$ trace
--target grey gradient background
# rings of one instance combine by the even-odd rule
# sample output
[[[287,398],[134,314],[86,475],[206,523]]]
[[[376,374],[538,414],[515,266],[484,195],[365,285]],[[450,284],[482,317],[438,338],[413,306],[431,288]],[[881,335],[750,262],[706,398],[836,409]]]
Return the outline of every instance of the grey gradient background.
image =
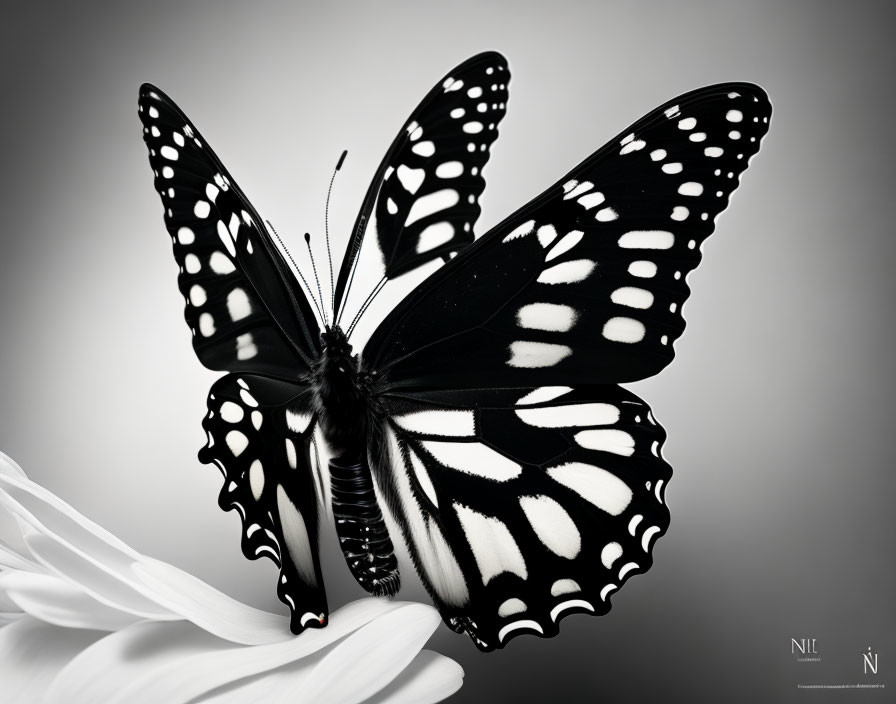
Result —
[[[343,147],[350,155],[336,186],[330,222],[340,251],[370,177],[397,128],[434,81],[466,57],[489,48],[506,53],[513,73],[509,111],[489,165],[479,233],[513,210],[643,113],[680,92],[721,80],[752,80],[766,87],[776,108],[770,133],[690,282],[689,325],[674,363],[658,377],[630,386],[650,403],[670,435],[664,452],[676,471],[667,493],[673,524],[655,550],[655,567],[620,590],[608,617],[570,617],[556,640],[522,638],[488,657],[442,627],[430,646],[460,661],[467,675],[456,702],[634,701],[889,701],[896,683],[893,430],[893,186],[894,51],[887,3],[750,2],[338,3],[6,3],[0,33],[2,57],[0,299],[0,446],[36,479],[140,550],[183,567],[242,600],[283,612],[274,594],[275,570],[268,561],[246,562],[239,553],[239,518],[217,510],[220,474],[196,461],[207,389],[217,375],[202,368],[192,354],[173,262],[136,117],[137,85],[150,79],[172,95],[203,131],[264,216],[270,218],[298,255],[304,230],[320,233],[329,172]],[[881,692],[800,692],[797,682],[863,682],[860,652],[870,645],[879,653]],[[332,607],[361,596],[328,533],[322,547]],[[794,663],[790,638],[817,637],[822,663]],[[423,598],[412,583],[408,598]]]

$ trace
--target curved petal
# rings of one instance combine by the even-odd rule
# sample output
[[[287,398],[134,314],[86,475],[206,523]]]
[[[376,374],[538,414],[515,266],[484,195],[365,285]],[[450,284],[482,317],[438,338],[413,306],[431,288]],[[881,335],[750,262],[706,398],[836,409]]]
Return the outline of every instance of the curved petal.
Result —
[[[408,667],[386,687],[364,704],[428,704],[441,701],[459,690],[463,683],[464,671],[459,664],[447,657],[429,650],[422,650]]]
[[[256,609],[235,600],[195,577],[172,565],[150,558],[144,558],[133,565],[133,571],[146,587],[154,593],[157,602],[174,612],[191,621],[201,628],[221,638],[240,644],[257,645],[285,640],[293,637],[289,629],[289,618]]]
[[[46,703],[93,702],[139,704],[182,704],[234,682],[276,669],[315,654],[351,634],[365,624],[386,614],[409,608],[405,604],[370,598],[347,605],[333,614],[326,629],[306,630],[301,636],[273,644],[239,647],[215,637],[187,622],[164,623],[154,622],[137,623],[98,642],[72,661],[57,678],[46,697]]]
[[[16,571],[0,572],[0,606],[4,592],[8,599],[24,612],[45,622],[65,627],[111,631],[116,630],[136,621],[139,617],[108,606],[94,599],[61,578],[47,575]]]
[[[392,681],[415,657],[440,622],[440,617],[433,608],[420,604],[410,604],[371,622],[362,628],[352,637],[341,642],[304,681],[286,691],[275,701],[290,702],[300,697],[312,702],[329,700],[341,702],[362,702],[375,694]]]
[[[58,672],[62,669],[80,652],[102,636],[101,632],[70,629],[61,629],[24,615],[16,621],[0,628],[0,661],[3,665],[0,680],[0,701],[12,703],[40,701],[49,683]]]
[[[173,620],[181,617],[145,597],[135,585],[138,581],[135,576],[126,581],[116,570],[105,569],[92,560],[71,549],[62,541],[49,535],[33,532],[25,536],[25,542],[36,559],[53,572],[62,576],[98,601],[112,608],[131,613],[140,617],[158,620]]]

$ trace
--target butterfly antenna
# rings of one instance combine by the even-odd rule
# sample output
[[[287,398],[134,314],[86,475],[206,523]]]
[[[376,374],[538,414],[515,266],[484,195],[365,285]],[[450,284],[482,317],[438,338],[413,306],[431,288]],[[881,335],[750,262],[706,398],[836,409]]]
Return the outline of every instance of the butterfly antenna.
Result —
[[[331,194],[336,175],[342,166],[347,155],[347,150],[343,150],[331,178],[328,189],[325,207],[325,235],[330,278],[331,300],[331,308],[333,312],[334,320],[336,315],[335,306],[334,272],[333,267],[329,232],[328,221],[328,213]]]
[[[344,291],[340,308],[336,322],[337,326],[345,310],[349,295],[360,258],[361,254],[360,251],[364,243],[359,242],[357,250],[353,259],[347,284]],[[363,215],[358,225],[351,236],[353,242],[358,232],[363,232],[366,225],[366,219]]]
[[[387,277],[384,276],[367,297],[352,321],[346,333],[346,337],[350,337],[355,327],[378,294],[382,289],[387,281]]]
[[[322,321],[324,320],[323,313],[308,283],[297,265],[290,252],[286,247],[279,235],[269,220],[265,220],[268,227],[280,245],[281,249],[285,252],[309,295],[310,298]]]
[[[322,292],[319,278],[312,250],[310,244],[311,236],[307,231],[304,236],[304,237],[311,262],[315,280],[317,287],[321,307],[324,309]],[[329,321],[327,317],[323,318],[325,326],[329,327]]]

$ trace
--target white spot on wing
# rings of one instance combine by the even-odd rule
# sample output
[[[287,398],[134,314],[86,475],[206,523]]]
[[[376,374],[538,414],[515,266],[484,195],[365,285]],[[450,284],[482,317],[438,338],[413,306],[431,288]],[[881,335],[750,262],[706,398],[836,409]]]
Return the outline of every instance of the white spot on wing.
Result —
[[[611,295],[611,300],[618,305],[622,305],[639,309],[648,309],[653,303],[654,297],[651,292],[641,288],[633,287],[623,287],[613,291]]]
[[[552,225],[548,224],[538,228],[536,235],[542,247],[546,248],[556,239],[557,235],[556,229]]]
[[[506,572],[513,573],[525,580],[528,576],[526,565],[520,549],[506,525],[497,518],[486,516],[459,503],[455,503],[454,507],[464,533],[472,551],[484,585],[488,584],[491,579]]]
[[[249,316],[252,312],[252,307],[249,301],[249,297],[243,289],[236,288],[227,295],[227,312],[230,313],[230,319],[235,322]]]
[[[412,169],[403,164],[397,167],[396,173],[399,180],[404,188],[411,194],[415,194],[422,183],[426,172],[422,169]]]
[[[641,341],[644,337],[646,333],[646,328],[641,322],[631,318],[623,317],[614,317],[607,321],[602,331],[603,337],[611,341],[627,343],[635,343]]]
[[[644,531],[641,542],[642,548],[645,552],[649,551],[650,545],[651,540],[656,534],[660,532],[660,528],[656,526],[651,526]]]
[[[578,555],[581,549],[581,535],[572,519],[559,503],[547,496],[522,496],[519,501],[521,507],[537,537],[550,550],[561,557],[572,559]]]
[[[502,242],[506,243],[512,240],[529,234],[533,231],[535,222],[534,220],[528,220],[517,227],[503,238]]]
[[[562,612],[575,608],[584,608],[594,613],[594,607],[587,601],[580,599],[578,599],[564,601],[552,608],[550,614],[552,621],[556,622]]]
[[[598,508],[612,515],[620,515],[630,504],[632,497],[632,491],[627,484],[610,472],[597,466],[576,462],[572,462],[548,468],[547,474],[554,480],[570,489]]]
[[[423,218],[456,205],[459,201],[459,195],[457,191],[453,189],[443,189],[418,198],[412,205],[404,225],[408,226]]]
[[[611,425],[617,422],[620,416],[619,410],[611,404],[599,403],[581,403],[547,407],[519,409],[514,412],[525,423],[534,427],[555,428],[601,425]]]
[[[444,179],[449,179],[459,177],[463,172],[463,163],[459,161],[449,161],[441,164],[436,168],[435,173],[437,177]]]
[[[610,569],[612,566],[621,556],[623,552],[622,546],[617,542],[610,542],[602,549],[601,556],[601,562],[606,568]]]
[[[618,245],[623,248],[630,249],[668,249],[672,247],[674,243],[674,236],[671,232],[660,230],[637,230],[627,232],[620,237],[618,241]]]
[[[433,589],[445,603],[457,607],[462,607],[469,601],[469,595],[465,578],[452,551],[438,525],[423,514],[418,503],[415,499],[407,472],[396,472],[395,476],[399,491],[397,493],[408,522],[408,529],[416,544],[429,546],[429,550],[421,550],[419,556],[421,570],[426,576]],[[387,435],[389,442],[389,451],[394,458],[402,456],[395,434],[391,427],[387,426]]]
[[[540,624],[536,621],[529,619],[525,619],[508,624],[501,628],[498,633],[499,642],[503,643],[508,634],[516,630],[526,629],[533,630],[539,633],[543,634],[543,630]]]
[[[549,331],[564,332],[570,330],[577,320],[578,315],[574,309],[566,305],[546,303],[532,303],[521,307],[517,313],[517,324],[521,327],[529,329],[536,329]]]
[[[276,494],[277,498],[277,506],[282,532],[288,552],[299,576],[306,584],[313,587],[317,587],[317,580],[313,565],[313,550],[305,521],[300,510],[293,503],[287,494],[282,485],[278,485]]]
[[[221,275],[228,274],[236,270],[232,261],[225,255],[221,252],[217,251],[210,256],[210,266],[215,273]]]
[[[435,152],[434,142],[427,140],[414,144],[411,151],[416,154],[425,157],[431,157]]]
[[[424,410],[397,416],[394,419],[399,426],[409,431],[429,435],[434,435],[458,437],[471,437],[475,435],[474,412],[465,410]]]
[[[537,388],[520,398],[515,405],[531,405],[550,401],[571,391],[571,387],[565,386],[545,386]]]
[[[434,486],[424,464],[413,450],[409,450],[409,455],[411,462],[411,467],[418,483],[423,492],[427,496],[434,506],[438,507],[438,502]]]
[[[261,460],[255,459],[250,466],[249,471],[250,488],[256,501],[260,500],[263,492],[265,479]]]
[[[630,456],[634,454],[634,438],[627,432],[616,429],[595,429],[593,430],[584,430],[576,433],[575,440],[581,446],[587,449],[612,453],[623,456]]]
[[[237,336],[236,342],[237,354],[237,358],[240,360],[245,360],[253,358],[258,354],[258,348],[254,343],[254,339],[251,332]]]
[[[655,276],[657,272],[657,265],[653,262],[644,260],[640,260],[631,263],[628,268],[628,272],[632,275],[641,278],[651,278]]]
[[[526,604],[521,600],[517,598],[511,598],[503,602],[498,609],[498,616],[502,618],[506,618],[516,614],[525,612],[527,608]]]
[[[220,408],[220,415],[223,420],[229,423],[237,423],[243,419],[244,415],[243,409],[237,404],[231,401],[225,401]]]
[[[451,241],[454,234],[454,228],[452,224],[448,222],[437,222],[426,227],[420,234],[416,248],[416,253],[423,253],[436,248]]]
[[[545,258],[545,262],[549,262],[568,251],[582,240],[583,236],[583,232],[579,230],[572,230],[563,237],[548,253]],[[540,238],[540,233],[543,228],[539,228],[539,240]]]
[[[237,457],[245,450],[248,445],[248,438],[240,431],[235,430],[227,433],[225,437],[225,442],[234,456]]]
[[[509,366],[521,368],[536,368],[552,366],[558,363],[572,353],[572,349],[565,345],[528,341],[514,341],[509,347],[511,358],[506,362]]]
[[[600,192],[595,191],[582,196],[576,201],[587,210],[597,206],[604,202],[605,196]]]
[[[477,476],[501,482],[518,477],[522,470],[521,466],[487,446],[477,442],[448,442],[429,440],[424,440],[421,444],[438,462],[446,467]]]
[[[578,183],[571,181],[567,183],[577,183],[564,195],[564,200],[567,200],[578,197],[593,188],[594,184],[589,181],[585,181]]]
[[[554,582],[551,588],[551,595],[555,597],[570,593],[580,592],[581,588],[577,582],[571,579],[566,578],[564,579],[560,579]]]
[[[209,337],[215,333],[216,329],[213,316],[207,312],[200,315],[199,320],[199,329],[201,334],[205,337]]]
[[[312,415],[307,413],[297,412],[287,408],[285,415],[287,426],[292,432],[299,434],[304,434],[312,418]]]
[[[595,263],[589,260],[583,259],[560,263],[544,270],[537,278],[537,282],[548,284],[565,284],[576,283],[584,280],[591,274],[595,267]]]

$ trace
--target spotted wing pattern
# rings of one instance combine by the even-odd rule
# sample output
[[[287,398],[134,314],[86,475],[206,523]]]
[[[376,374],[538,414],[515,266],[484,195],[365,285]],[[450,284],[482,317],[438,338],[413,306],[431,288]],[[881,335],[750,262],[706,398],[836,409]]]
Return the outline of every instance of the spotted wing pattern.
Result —
[[[657,373],[674,358],[673,345],[685,329],[682,307],[690,292],[685,278],[701,261],[701,245],[713,231],[716,218],[724,210],[767,129],[771,108],[763,89],[750,84],[732,83],[708,87],[680,96],[642,118],[423,282],[382,321],[363,351],[367,365],[385,375],[393,387],[445,388],[627,382]]]
[[[203,136],[167,95],[148,83],[140,87],[138,111],[155,178],[154,184],[164,207],[165,220],[180,271],[178,283],[186,302],[185,317],[193,335],[193,346],[200,361],[210,369],[264,373],[294,379],[297,370],[307,370],[319,351],[318,329],[313,312],[283,258],[264,229],[264,223]]]
[[[209,441],[200,452],[201,462],[217,465],[225,480],[219,496],[219,504],[223,510],[237,510],[242,520],[242,551],[247,558],[269,557],[281,569],[276,593],[291,609],[291,629],[297,634],[306,628],[325,626],[328,610],[318,555],[318,507],[326,495],[313,436],[315,424],[310,388],[302,385],[249,374],[228,374],[213,385],[208,398],[208,414],[202,423]]]
[[[651,550],[657,538],[667,530],[669,518],[663,494],[672,470],[660,455],[665,433],[643,400],[617,386],[606,386],[386,393],[381,399],[390,416],[370,460],[398,519],[419,572],[448,626],[468,633],[481,650],[501,649],[512,636],[531,632],[546,637],[556,635],[560,619],[571,613],[604,614],[610,609],[610,597],[633,574],[645,572],[652,564]]]
[[[336,305],[338,309],[362,243],[368,232],[378,245],[383,261],[383,276],[392,279],[429,261],[446,255],[473,241],[473,227],[480,213],[479,199],[485,187],[482,171],[490,156],[490,147],[497,137],[499,123],[505,115],[510,75],[505,58],[493,51],[475,56],[454,69],[432,89],[414,111],[392,144],[376,173],[364,201],[344,258],[336,289]]]

